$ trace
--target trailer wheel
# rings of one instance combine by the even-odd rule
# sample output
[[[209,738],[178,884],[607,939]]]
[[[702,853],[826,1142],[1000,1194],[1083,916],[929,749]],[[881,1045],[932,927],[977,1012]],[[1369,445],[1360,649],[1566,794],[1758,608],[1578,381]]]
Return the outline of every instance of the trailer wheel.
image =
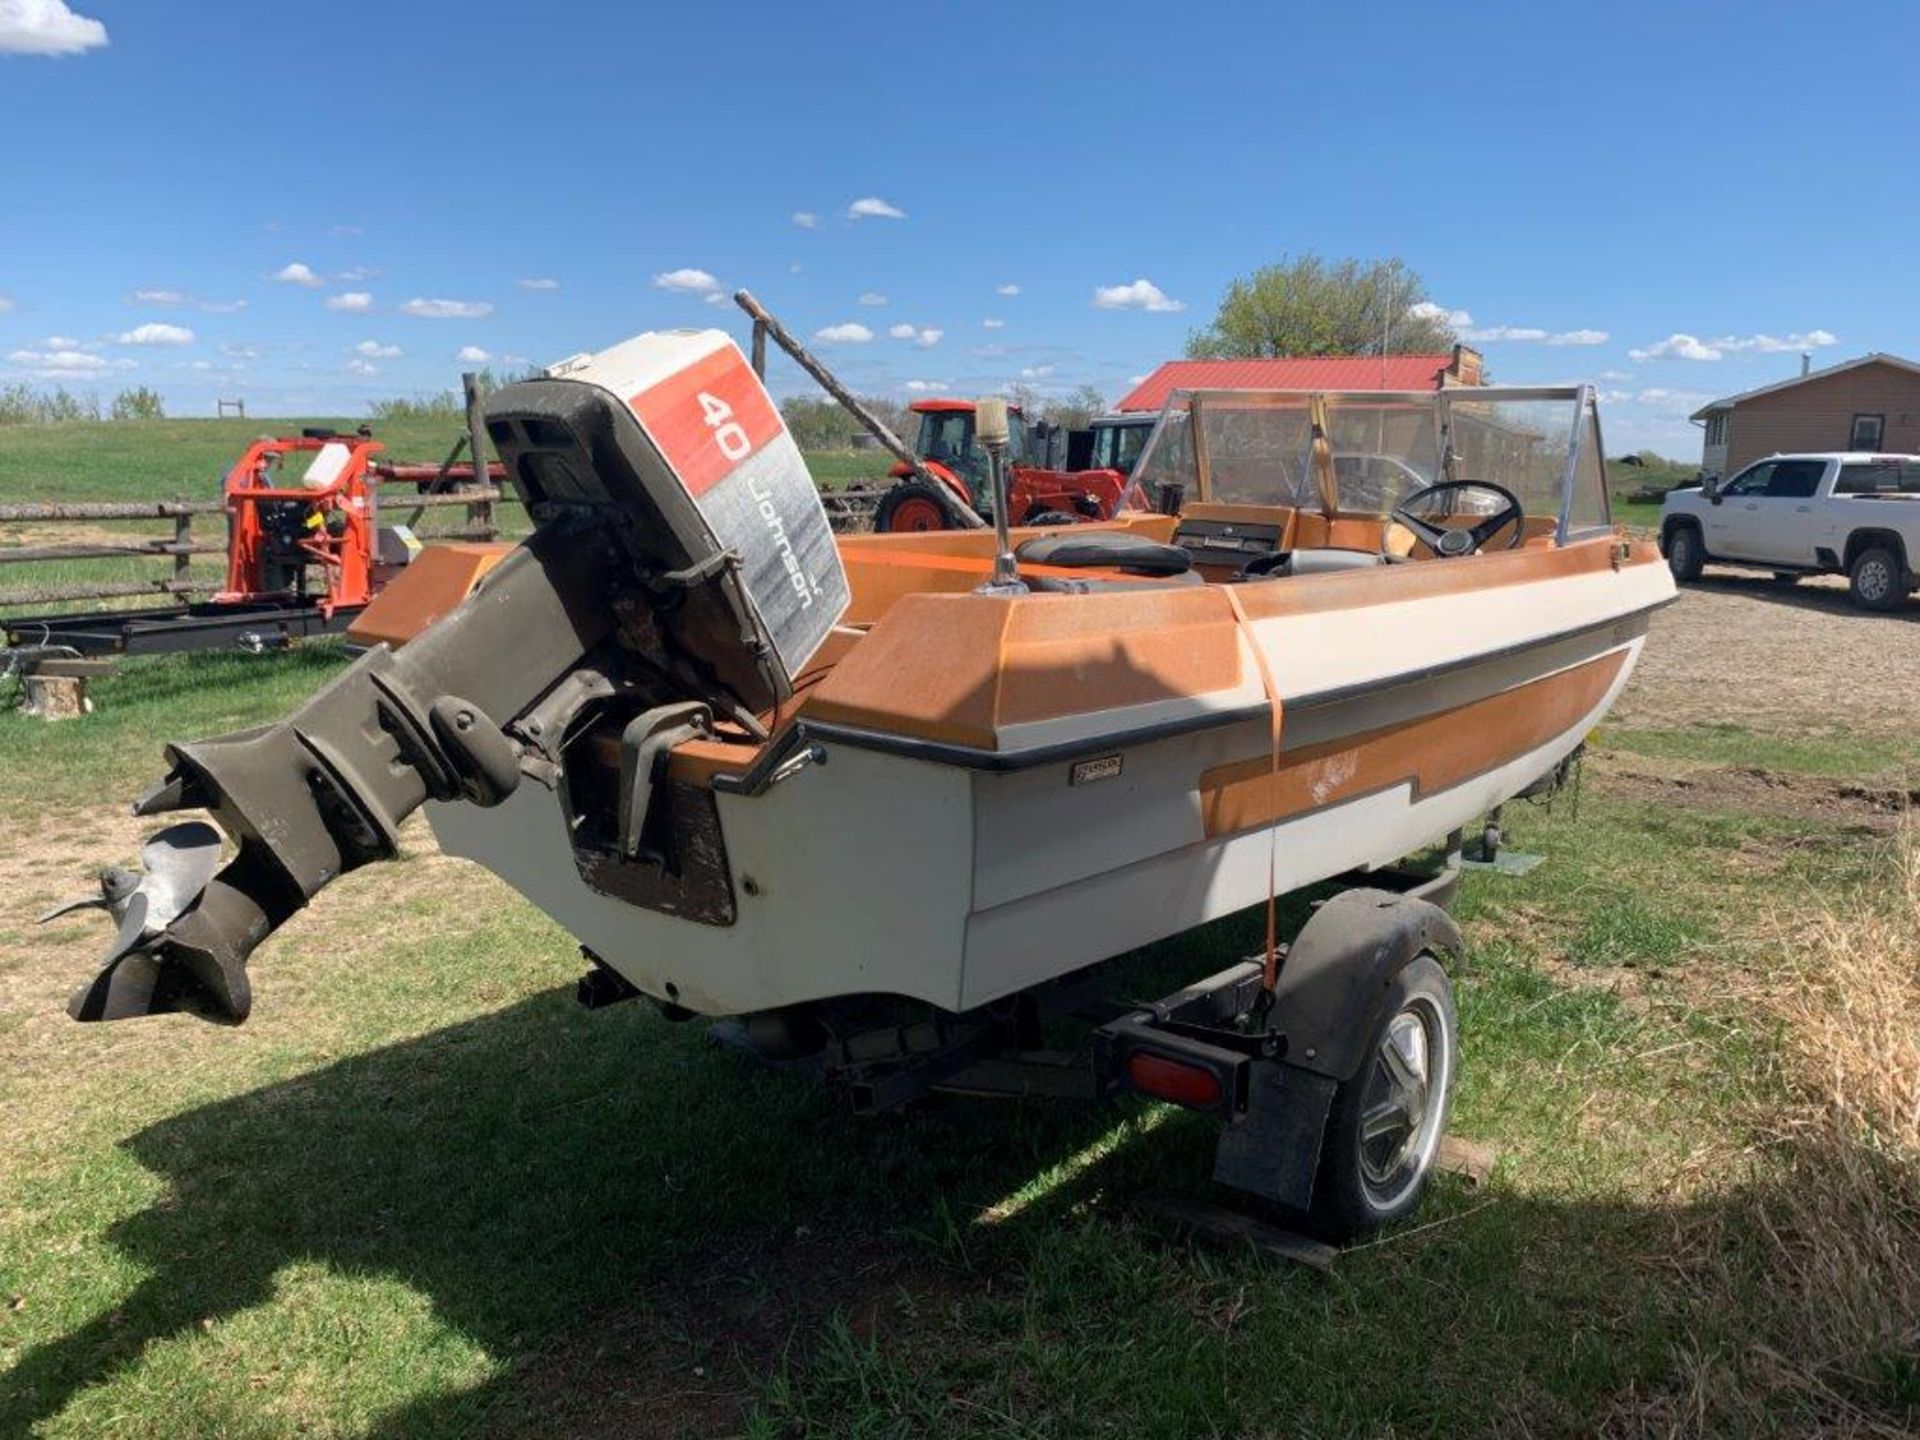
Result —
[[[950,529],[945,497],[925,480],[909,477],[898,482],[883,494],[875,510],[873,528],[876,533],[907,533]]]
[[[1434,956],[1422,952],[1395,975],[1388,988],[1388,1000],[1359,1072],[1338,1087],[1328,1119],[1310,1216],[1314,1228],[1332,1240],[1346,1241],[1398,1221],[1417,1208],[1444,1134],[1457,1066],[1457,1025],[1450,982]]]

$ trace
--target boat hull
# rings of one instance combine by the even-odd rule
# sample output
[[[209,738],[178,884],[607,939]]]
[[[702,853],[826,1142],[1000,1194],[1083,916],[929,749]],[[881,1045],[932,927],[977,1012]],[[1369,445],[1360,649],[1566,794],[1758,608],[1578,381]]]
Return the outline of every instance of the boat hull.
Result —
[[[706,924],[641,908],[590,888],[575,867],[561,794],[526,783],[501,806],[429,805],[442,848],[493,868],[641,991],[700,1013],[736,1014],[858,993],[892,993],[963,1011],[1334,875],[1388,864],[1464,826],[1541,778],[1579,745],[1629,681],[1652,611],[1673,594],[1663,566],[1641,563],[1360,606],[1308,603],[1266,616],[1244,614],[1233,634],[1239,662],[1219,691],[1100,710],[1071,700],[1058,716],[1022,720],[993,750],[821,721],[809,728],[827,757],[760,795],[714,796],[738,907],[732,925]],[[1338,577],[1291,583],[1313,601],[1315,586],[1341,591]],[[1283,716],[1275,755],[1269,691]]]

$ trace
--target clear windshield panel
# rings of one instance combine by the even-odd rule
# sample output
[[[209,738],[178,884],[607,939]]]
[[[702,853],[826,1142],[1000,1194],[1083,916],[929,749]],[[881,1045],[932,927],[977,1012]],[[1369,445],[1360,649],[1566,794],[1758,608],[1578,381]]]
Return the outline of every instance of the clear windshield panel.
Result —
[[[1484,398],[1453,391],[1448,400],[1449,437],[1454,456],[1452,468],[1455,479],[1489,481],[1511,492],[1521,503],[1529,520],[1545,520],[1557,527],[1568,478],[1568,461],[1578,413],[1578,392],[1566,392],[1555,398]]]
[[[1484,480],[1510,491],[1523,505],[1532,533],[1552,533],[1566,514],[1569,534],[1610,524],[1597,416],[1581,412],[1582,390],[1462,388],[1430,393],[1396,394],[1224,391],[1174,394],[1133,474],[1150,495],[1169,482],[1183,486],[1188,498],[1322,510],[1329,504],[1342,514],[1385,514],[1421,488],[1448,480]],[[1317,458],[1313,441],[1315,405],[1324,406],[1328,451]],[[1479,504],[1468,496],[1456,508],[1475,511]]]

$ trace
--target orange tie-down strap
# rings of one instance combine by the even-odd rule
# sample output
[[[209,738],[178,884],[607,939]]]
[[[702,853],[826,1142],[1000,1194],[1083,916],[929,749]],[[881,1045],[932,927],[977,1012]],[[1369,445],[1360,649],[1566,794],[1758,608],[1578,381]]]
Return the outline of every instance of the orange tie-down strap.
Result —
[[[1270,708],[1270,774],[1277,775],[1280,769],[1283,711],[1281,696],[1251,621],[1243,607],[1240,587],[1222,586],[1236,623],[1251,649]],[[1262,976],[1262,990],[1270,997],[1275,989],[1279,961],[1277,935],[1277,825],[1268,827],[1269,854],[1265,925],[1265,952]]]

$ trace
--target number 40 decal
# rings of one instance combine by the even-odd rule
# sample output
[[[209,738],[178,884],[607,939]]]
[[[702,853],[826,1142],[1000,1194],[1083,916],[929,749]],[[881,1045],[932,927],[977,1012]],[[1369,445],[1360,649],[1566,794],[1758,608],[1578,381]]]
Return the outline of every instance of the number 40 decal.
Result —
[[[714,433],[714,438],[722,453],[731,461],[738,461],[744,458],[752,448],[750,438],[739,422],[733,419],[733,409],[727,402],[712,394],[702,391],[696,396],[702,409],[705,423]]]

